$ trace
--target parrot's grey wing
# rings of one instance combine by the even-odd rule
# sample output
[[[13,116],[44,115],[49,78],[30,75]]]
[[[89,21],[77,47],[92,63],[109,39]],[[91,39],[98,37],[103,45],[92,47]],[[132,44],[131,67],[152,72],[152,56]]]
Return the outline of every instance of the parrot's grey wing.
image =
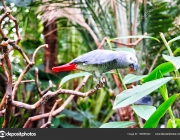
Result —
[[[82,63],[85,65],[88,64],[102,64],[108,62],[110,62],[114,60],[118,57],[118,54],[113,51],[107,50],[96,50],[92,51],[88,53],[82,55],[71,61],[71,63],[77,63],[75,64]]]

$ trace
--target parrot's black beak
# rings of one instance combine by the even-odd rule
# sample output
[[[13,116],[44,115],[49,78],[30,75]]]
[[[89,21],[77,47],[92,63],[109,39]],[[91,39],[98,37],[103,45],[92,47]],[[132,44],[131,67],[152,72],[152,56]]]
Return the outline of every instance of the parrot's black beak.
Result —
[[[134,64],[134,70],[136,71],[138,68],[138,64]]]
[[[129,67],[133,69],[134,69],[135,72],[138,68],[138,64],[130,64]]]

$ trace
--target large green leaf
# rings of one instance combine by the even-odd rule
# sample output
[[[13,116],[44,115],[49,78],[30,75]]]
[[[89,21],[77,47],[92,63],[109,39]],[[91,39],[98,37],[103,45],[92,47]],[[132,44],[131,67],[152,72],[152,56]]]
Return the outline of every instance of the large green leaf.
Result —
[[[165,55],[163,53],[163,58],[167,61],[171,62],[177,70],[180,68],[180,62],[179,64],[180,60],[180,56],[177,57]]]
[[[140,116],[142,118],[146,120],[148,120],[151,115],[156,111],[156,107],[147,105],[134,105],[132,106],[131,106],[133,110],[134,110],[136,114]]]
[[[128,89],[122,92],[121,94],[117,95],[114,103],[113,108],[114,109],[121,107],[124,107],[135,102],[145,96],[149,94],[160,87],[164,84],[171,80],[173,78],[171,77],[166,77],[168,78],[163,78],[156,80],[145,83],[143,85],[139,85],[131,89]]]
[[[172,105],[179,95],[180,94],[176,94],[172,96],[168,99],[168,100],[161,104],[157,109],[146,122],[144,125],[144,128],[156,128],[159,122],[159,121],[164,115],[169,107]]]
[[[125,122],[121,121],[123,122],[114,122],[106,123],[100,126],[100,128],[127,128],[127,127],[137,124],[135,122],[131,122],[129,121]]]
[[[148,75],[139,75],[129,74],[125,76],[123,80],[124,84],[128,84],[134,82],[135,82],[142,79],[143,78],[147,76]]]
[[[66,76],[61,80],[60,85],[61,86],[66,82],[72,79],[83,76],[92,75],[90,73],[86,72],[81,72],[79,73],[71,74],[67,76]]]
[[[128,48],[126,47],[124,48],[113,48],[113,50],[118,51],[127,51],[133,53],[135,55],[136,55],[136,51],[132,48]]]
[[[149,36],[142,35],[139,35],[135,36],[131,36],[119,37],[110,39],[110,41],[115,40],[127,38],[142,38],[153,39],[159,42],[160,42],[157,38]]]
[[[175,68],[171,62],[166,62],[161,64],[153,70],[149,75],[142,80],[143,83],[157,79],[157,74],[160,70],[163,75],[167,73],[171,72],[175,70]]]
[[[180,39],[180,36],[176,37],[168,41],[168,45],[169,44],[173,42]]]

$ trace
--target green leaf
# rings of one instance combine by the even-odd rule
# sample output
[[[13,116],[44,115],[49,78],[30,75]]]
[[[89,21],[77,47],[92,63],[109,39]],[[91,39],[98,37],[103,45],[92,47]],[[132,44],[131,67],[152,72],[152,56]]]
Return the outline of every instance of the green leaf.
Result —
[[[175,56],[179,51],[180,53],[180,47],[176,49],[173,53]]]
[[[144,38],[153,39],[159,42],[160,42],[157,38],[149,36],[141,35],[136,35],[138,36],[133,36],[119,37],[110,39],[110,41],[121,39],[128,38]]]
[[[129,122],[131,121],[126,122],[120,121],[122,122],[114,122],[106,123],[100,126],[100,128],[127,128],[127,127],[137,124],[134,122]]]
[[[53,128],[58,128],[58,127],[60,123],[60,119],[54,118],[52,120],[52,124],[54,124],[50,127]]]
[[[151,115],[156,111],[156,107],[147,105],[134,105],[132,106],[131,106],[133,110],[134,110],[136,114],[140,116],[142,118],[146,120],[148,120]]]
[[[81,122],[86,120],[87,118],[80,113],[76,111],[73,111],[65,109],[60,113],[63,114],[64,114],[68,117],[73,118],[73,119]]]
[[[167,63],[163,63],[161,64],[157,67],[146,77],[142,80],[143,83],[157,79],[157,72],[160,71],[161,71],[161,72],[163,75],[170,72],[174,71],[175,69],[172,63],[170,62],[165,62]]]
[[[149,94],[160,87],[161,86],[166,83],[172,79],[172,77],[166,77],[168,78],[163,78],[156,80],[145,83],[143,85],[139,85],[131,89],[124,90],[121,94],[117,95],[114,103],[113,108],[114,109],[121,107],[124,107],[135,102],[145,96]]]
[[[175,41],[180,39],[180,36],[176,37],[168,41],[168,44],[170,44]]]
[[[173,121],[175,120],[170,119],[169,119],[167,123],[167,126],[165,127],[170,128],[174,128],[173,125]],[[175,121],[176,127],[176,128],[180,128],[180,119],[176,118]]]
[[[133,53],[135,55],[136,55],[136,51],[132,48],[128,48],[126,47],[124,48],[113,48],[113,50],[118,51],[127,51]]]
[[[176,128],[180,128],[180,119],[178,118],[176,118],[175,120],[176,126],[177,124]]]
[[[83,76],[92,75],[90,73],[86,72],[81,72],[79,73],[71,74],[67,76],[66,76],[62,79],[60,83],[60,87],[66,82],[72,79]]]
[[[172,96],[166,101],[160,105],[157,109],[146,122],[144,125],[144,128],[156,128],[159,122],[159,121],[164,115],[169,107],[172,105],[179,95],[180,94],[175,94]]]
[[[180,60],[180,56],[177,57],[165,55],[163,53],[163,58],[167,61],[171,62],[177,70],[180,68],[180,62],[179,64]]]
[[[173,128],[173,125],[171,124],[173,124],[171,119],[169,119],[167,123],[166,129],[167,128]]]
[[[128,84],[133,82],[138,81],[147,76],[148,75],[139,75],[129,74],[125,76],[123,80],[124,84]]]

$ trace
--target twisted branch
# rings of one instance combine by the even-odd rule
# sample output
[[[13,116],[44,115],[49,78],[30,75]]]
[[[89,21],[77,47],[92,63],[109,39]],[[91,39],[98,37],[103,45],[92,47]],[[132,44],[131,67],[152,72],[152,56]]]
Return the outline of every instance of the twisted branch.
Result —
[[[49,117],[50,113],[51,112],[47,113],[31,117],[27,120],[23,127],[24,128],[28,128],[33,121],[35,121],[40,120],[44,118]],[[57,109],[54,111],[53,110],[52,116],[56,116],[57,115],[63,110],[64,110],[65,107],[72,101],[75,96],[76,95],[70,95],[66,101]],[[91,76],[88,76],[84,77],[84,78],[81,83],[75,90],[75,91],[79,91],[85,84],[89,78]]]

